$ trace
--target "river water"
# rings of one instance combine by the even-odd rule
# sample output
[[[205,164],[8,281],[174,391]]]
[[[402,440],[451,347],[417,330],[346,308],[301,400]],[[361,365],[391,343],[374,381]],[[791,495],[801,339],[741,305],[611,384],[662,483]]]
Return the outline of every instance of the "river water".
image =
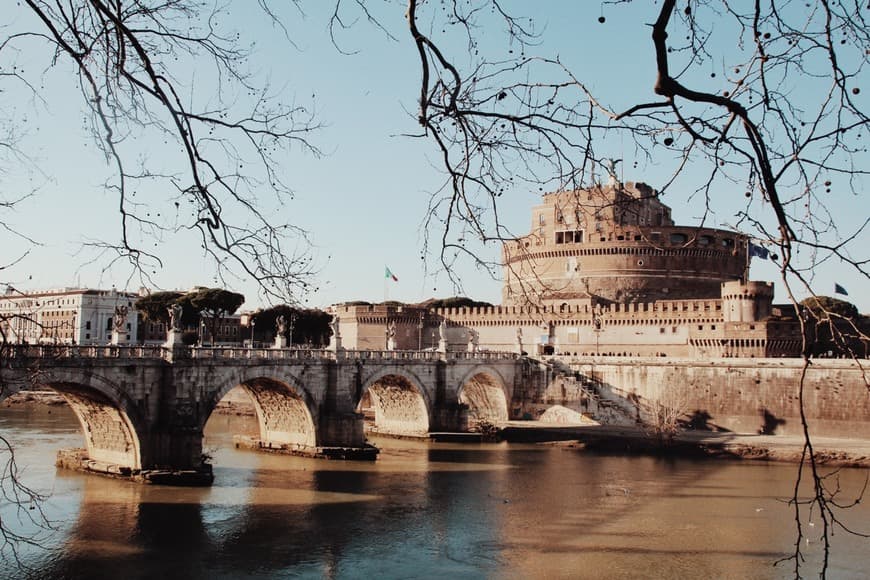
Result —
[[[56,469],[53,464],[56,449],[84,445],[77,422],[67,408],[0,409],[0,433],[15,443],[17,458],[27,484],[51,494],[44,507],[54,529],[42,532],[39,548],[21,548],[19,565],[12,562],[8,547],[0,564],[0,577],[5,578],[383,578],[776,578],[793,576],[793,563],[773,564],[794,551],[794,513],[784,500],[791,495],[796,465],[596,455],[565,447],[497,444],[449,444],[383,439],[374,442],[383,449],[377,462],[324,461],[235,450],[231,435],[254,429],[253,419],[214,415],[207,428],[207,445],[216,468],[212,488],[178,488],[143,485]],[[833,578],[868,578],[870,541],[837,531],[829,574]],[[804,575],[814,577],[820,555],[820,521],[815,513],[805,515]],[[842,470],[839,474],[844,500],[862,486],[868,470]],[[841,514],[846,524],[870,532],[870,508],[864,503]],[[7,525],[28,530],[6,503],[0,513]]]

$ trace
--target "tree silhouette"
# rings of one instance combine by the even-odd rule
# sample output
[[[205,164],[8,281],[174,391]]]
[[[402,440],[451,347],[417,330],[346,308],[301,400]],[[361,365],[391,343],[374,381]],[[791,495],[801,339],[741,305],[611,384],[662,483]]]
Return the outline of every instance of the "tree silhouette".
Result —
[[[288,103],[247,69],[249,52],[238,36],[218,24],[226,7],[189,1],[27,0],[7,8],[8,25],[0,33],[0,83],[30,92],[37,104],[76,97],[75,93],[47,94],[39,91],[40,73],[71,68],[76,76],[80,101],[89,113],[86,125],[93,141],[114,171],[104,187],[116,197],[120,229],[119,238],[89,242],[107,267],[118,260],[127,260],[146,286],[163,262],[147,243],[170,232],[186,230],[198,231],[202,253],[211,259],[220,281],[228,271],[240,272],[256,281],[266,296],[290,300],[306,288],[312,271],[306,232],[294,224],[280,224],[257,208],[267,194],[283,200],[291,194],[277,165],[279,153],[297,147],[316,156],[320,153],[307,138],[318,125],[307,106]],[[178,152],[173,169],[167,169],[157,157],[137,149],[137,138],[160,136],[167,148]],[[18,119],[0,117],[0,127],[8,132],[0,147],[12,152],[14,162],[27,154],[18,148]],[[218,78],[216,87],[204,82],[204,95],[186,81],[192,66],[204,77]],[[144,185],[154,183],[173,195],[168,199],[141,199]],[[256,5],[266,24],[281,25],[267,0]],[[20,202],[19,198],[2,203],[3,208]]]

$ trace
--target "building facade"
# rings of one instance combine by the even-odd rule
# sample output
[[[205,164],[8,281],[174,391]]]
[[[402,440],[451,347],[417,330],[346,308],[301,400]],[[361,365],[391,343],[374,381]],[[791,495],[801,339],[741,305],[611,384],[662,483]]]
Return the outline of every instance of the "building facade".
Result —
[[[773,283],[747,281],[749,239],[729,230],[674,225],[670,209],[662,203],[657,192],[644,183],[614,183],[582,190],[544,194],[543,203],[533,209],[531,233],[503,244],[503,304],[498,306],[431,309],[400,305],[336,305],[331,310],[339,319],[344,348],[446,348],[450,350],[497,350],[540,354],[629,356],[716,357],[789,357],[801,354],[801,331],[793,305],[773,306]]]
[[[137,342],[138,316],[134,306],[139,294],[111,290],[102,290],[78,288],[67,288],[37,292],[19,292],[9,286],[0,298],[0,326],[7,342],[36,344],[43,343],[94,345],[111,343],[116,323],[116,315],[120,313],[124,321],[118,320],[118,343]]]

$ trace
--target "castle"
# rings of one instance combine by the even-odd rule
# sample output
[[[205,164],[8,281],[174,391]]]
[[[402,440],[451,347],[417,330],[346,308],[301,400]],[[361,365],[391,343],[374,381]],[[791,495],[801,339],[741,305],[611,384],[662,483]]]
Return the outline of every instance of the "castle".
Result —
[[[773,305],[773,283],[747,281],[751,243],[747,236],[727,230],[674,225],[670,211],[653,188],[643,183],[620,183],[612,179],[608,185],[544,194],[542,204],[533,208],[530,234],[503,244],[502,261],[504,272],[503,293],[501,306],[440,308],[402,305],[338,304],[330,309],[338,317],[341,336],[345,348],[413,350],[417,349],[514,351],[538,354],[706,358],[731,357],[799,357],[802,341],[794,307]]]

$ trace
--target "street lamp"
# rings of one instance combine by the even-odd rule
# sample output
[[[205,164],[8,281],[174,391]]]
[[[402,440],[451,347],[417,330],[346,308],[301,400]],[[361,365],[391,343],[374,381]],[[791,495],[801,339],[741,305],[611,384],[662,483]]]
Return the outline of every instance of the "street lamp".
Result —
[[[292,348],[293,344],[293,332],[296,315],[291,313],[289,323],[288,344],[288,348]]]
[[[251,333],[250,348],[254,348],[254,340],[255,320],[252,318],[250,319]]]

